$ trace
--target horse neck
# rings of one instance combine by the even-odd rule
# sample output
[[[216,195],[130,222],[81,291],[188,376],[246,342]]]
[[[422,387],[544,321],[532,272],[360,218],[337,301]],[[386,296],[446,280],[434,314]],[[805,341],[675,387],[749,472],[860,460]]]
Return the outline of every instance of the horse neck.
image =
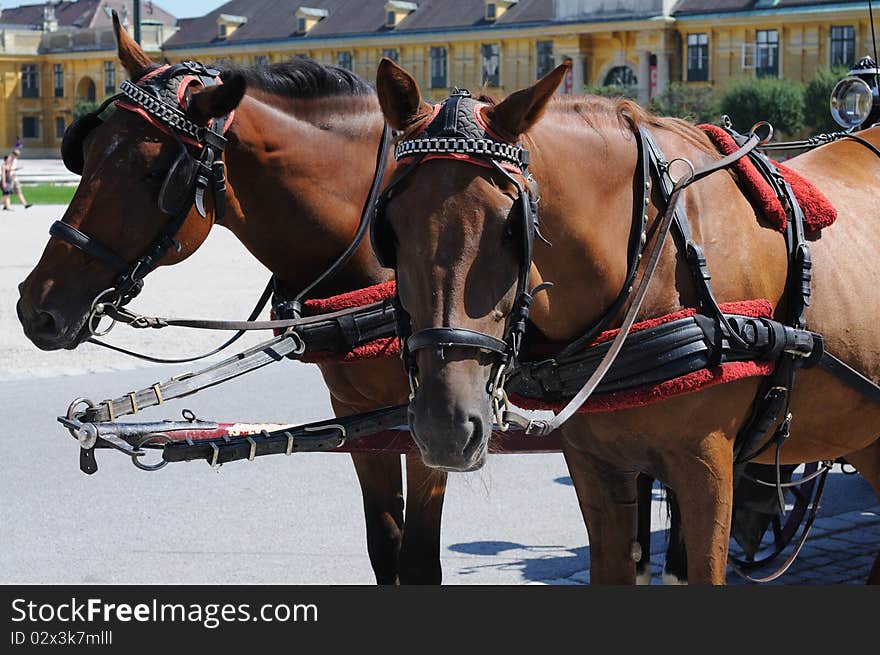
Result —
[[[312,281],[342,253],[355,235],[374,172],[376,154],[383,123],[376,98],[343,96],[311,100],[300,100],[248,94],[237,109],[226,155],[228,182],[228,209],[222,224],[233,232],[252,254],[292,290],[299,290]],[[376,262],[367,244],[362,244],[348,265],[337,275],[315,289],[316,293],[331,295],[383,281],[389,276]]]
[[[589,128],[579,117],[553,111],[531,131],[526,142],[532,154],[532,170],[541,190],[539,216],[542,234],[554,245],[549,247],[538,241],[535,248],[531,284],[546,281],[556,284],[551,293],[540,294],[535,298],[531,318],[549,340],[568,340],[596,322],[613,302],[625,280],[627,269],[627,248],[633,211],[633,184],[637,155],[632,133],[624,129]]]
[[[537,244],[534,261],[539,279],[556,283],[551,293],[538,295],[531,317],[550,339],[563,341],[576,337],[603,317],[623,287],[627,272],[630,235],[634,216],[634,185],[642,181],[636,170],[637,147],[633,131],[625,126],[598,125],[588,128],[578,116],[579,128],[556,117],[538,124],[533,170],[544,188],[538,171],[547,170],[553,174],[545,183],[554,191],[543,198],[541,212],[542,230],[554,245],[550,248]],[[780,233],[756,221],[755,212],[729,174],[715,174],[686,189],[682,199],[695,240],[701,244],[711,270],[713,291],[720,302],[764,298],[776,303],[784,291],[786,275],[785,241]],[[682,249],[669,237],[639,316],[654,317],[699,304],[699,296]],[[699,168],[718,158],[670,123],[656,120],[649,127],[666,158],[685,157]],[[649,230],[658,219],[660,208],[652,205],[647,209]],[[731,254],[732,243],[739,253],[739,257]]]

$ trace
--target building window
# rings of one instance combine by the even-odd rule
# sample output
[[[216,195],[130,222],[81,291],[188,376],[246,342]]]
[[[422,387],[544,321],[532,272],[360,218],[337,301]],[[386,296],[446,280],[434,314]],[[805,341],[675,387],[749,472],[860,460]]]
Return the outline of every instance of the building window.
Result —
[[[35,139],[39,138],[39,122],[37,117],[33,116],[26,116],[22,118],[22,138],[27,139]]]
[[[399,52],[397,48],[390,48],[388,49],[383,49],[382,54],[383,57],[387,58],[396,63],[399,63]]]
[[[55,120],[55,130],[57,139],[62,139],[64,135],[66,127],[64,117],[58,116]]]
[[[778,77],[779,73],[779,51],[778,30],[758,30],[756,33],[756,59],[755,63],[756,73],[757,77]]]
[[[349,51],[340,51],[337,55],[337,66],[350,71],[353,70],[352,63],[352,53]]]
[[[541,78],[552,70],[554,67],[553,41],[538,41],[536,44],[536,77]]]
[[[305,33],[307,30],[307,22],[305,17],[299,17],[297,21],[297,33]]]
[[[116,90],[116,71],[114,62],[110,61],[105,61],[103,66],[104,68],[104,91],[105,95],[113,94]]]
[[[444,47],[430,47],[430,87],[434,89],[448,88],[447,75],[447,49]]]
[[[224,23],[220,23],[218,27],[218,32],[219,38],[226,38],[228,34],[228,25]]]
[[[481,48],[482,68],[482,77],[483,83],[491,87],[500,87],[500,49],[498,44],[482,44]]]
[[[64,72],[62,64],[54,64],[53,69],[54,98],[64,98]]]
[[[37,65],[24,65],[21,67],[22,87],[22,97],[27,98],[35,98],[39,97],[39,74]]]
[[[495,20],[497,17],[497,8],[496,3],[492,2],[487,2],[486,7],[486,20]]]
[[[266,55],[255,55],[253,58],[253,62],[254,66],[259,67],[266,67],[269,63],[269,57]]]
[[[709,58],[708,37],[707,33],[687,34],[687,81],[708,81],[708,62]]]
[[[393,28],[396,24],[396,12],[390,10],[386,12],[386,27]]]
[[[830,63],[831,67],[840,66],[852,67],[855,59],[855,30],[853,26],[832,26],[830,32]]]

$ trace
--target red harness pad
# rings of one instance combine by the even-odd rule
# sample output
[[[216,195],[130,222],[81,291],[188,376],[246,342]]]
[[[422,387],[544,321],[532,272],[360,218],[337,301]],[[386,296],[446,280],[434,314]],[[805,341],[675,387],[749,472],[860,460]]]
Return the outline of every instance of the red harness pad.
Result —
[[[304,315],[314,315],[333,312],[351,308],[364,306],[377,302],[394,299],[395,291],[395,281],[389,281],[380,284],[323,299],[309,299],[304,304]],[[356,347],[347,353],[325,352],[321,351],[307,352],[300,360],[311,363],[332,362],[352,363],[356,361],[400,355],[399,339],[395,336],[374,340]]]
[[[699,370],[655,385],[593,396],[578,409],[578,413],[598,413],[645,406],[670,397],[697,392],[705,388],[749,377],[768,376],[775,368],[775,361],[746,361],[725,363],[718,366]],[[721,310],[726,313],[768,318],[772,316],[772,305],[766,300],[720,303]],[[655,327],[679,319],[695,315],[697,309],[689,308],[660,317],[645,320],[634,324],[631,333]],[[526,398],[511,394],[511,401],[522,409],[559,411],[566,405],[566,401],[550,402]],[[600,334],[591,345],[602,343],[614,338],[619,330],[609,330]]]
[[[776,194],[748,157],[743,157],[731,166],[738,178],[740,188],[756,210],[779,231],[785,232],[787,220],[785,211]],[[837,219],[837,211],[825,195],[799,174],[782,164],[771,160],[792,188],[793,192],[805,215],[805,228],[808,233],[816,233],[832,224]],[[704,124],[698,126],[710,139],[722,154],[727,155],[737,150],[737,145],[731,136],[719,126]]]

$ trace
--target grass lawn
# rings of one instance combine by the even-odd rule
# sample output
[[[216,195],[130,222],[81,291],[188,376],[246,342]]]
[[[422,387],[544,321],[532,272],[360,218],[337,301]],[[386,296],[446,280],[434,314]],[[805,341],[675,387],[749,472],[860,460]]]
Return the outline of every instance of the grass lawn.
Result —
[[[76,185],[66,185],[44,184],[26,185],[22,184],[22,190],[23,194],[28,203],[39,204],[51,204],[68,205],[72,198],[76,189]],[[13,206],[20,205],[17,195],[13,194],[11,198]]]

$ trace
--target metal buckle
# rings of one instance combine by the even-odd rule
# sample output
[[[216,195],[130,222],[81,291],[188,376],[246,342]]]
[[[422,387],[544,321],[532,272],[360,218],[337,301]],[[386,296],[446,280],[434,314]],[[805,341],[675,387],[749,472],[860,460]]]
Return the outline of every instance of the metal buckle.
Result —
[[[292,454],[294,445],[294,437],[288,433],[286,434],[287,440],[287,446],[285,454],[289,456]]]
[[[218,446],[214,442],[210,442],[210,446],[212,447],[213,453],[212,458],[210,464],[211,468],[219,468],[220,464],[218,464],[219,450]]]
[[[256,441],[249,434],[246,438],[250,445],[250,449],[248,459],[248,461],[253,461],[256,455],[256,445],[257,447]]]
[[[339,424],[327,424],[327,425],[312,427],[303,427],[304,432],[319,432],[334,429],[339,431],[341,440],[335,447],[338,448],[342,446],[346,443],[347,433],[346,428]]]

